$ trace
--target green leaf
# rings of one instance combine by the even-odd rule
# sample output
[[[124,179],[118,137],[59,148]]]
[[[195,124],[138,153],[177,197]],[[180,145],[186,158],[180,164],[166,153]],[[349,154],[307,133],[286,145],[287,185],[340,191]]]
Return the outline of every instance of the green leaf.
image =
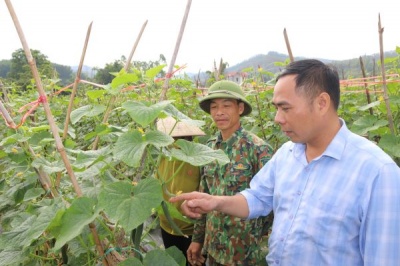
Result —
[[[29,200],[38,198],[40,196],[45,193],[44,189],[42,188],[33,188],[31,189],[30,189],[25,193],[23,201],[29,201]]]
[[[65,166],[61,160],[59,160],[52,162],[46,160],[45,158],[39,157],[40,158],[36,158],[32,163],[32,166],[38,169],[41,167],[43,167],[42,169],[47,173],[49,174],[59,172],[61,172],[65,170]]]
[[[372,102],[369,104],[365,105],[358,108],[360,111],[364,111],[370,109],[368,108],[372,108],[376,106],[380,105],[380,101],[374,101],[376,102]]]
[[[152,178],[147,178],[142,180],[135,186],[128,182],[123,181],[112,183],[104,187],[104,188],[99,195],[99,207],[103,208],[109,217],[120,224],[126,231],[131,231],[141,224],[152,214],[152,210],[158,207],[163,199],[161,185],[158,179]]]
[[[368,132],[376,130],[387,125],[389,123],[385,120],[380,120],[379,121],[377,117],[371,115],[367,115],[362,117],[355,121],[354,122],[351,128],[351,130],[357,134],[362,135],[362,136],[368,133]]]
[[[102,97],[106,94],[106,91],[104,90],[90,90],[86,92],[87,96],[92,100],[96,100]]]
[[[117,141],[113,150],[113,153],[116,158],[121,160],[131,167],[138,167],[142,156],[144,151],[148,145],[153,145],[157,147],[162,147],[167,146],[173,143],[173,138],[159,131],[151,131],[145,134],[144,134],[136,130],[122,134]]]
[[[151,266],[155,265],[160,266],[184,266],[185,264],[185,259],[181,251],[177,251],[176,247],[172,248],[175,250],[174,257],[162,250],[152,250],[147,253],[142,263],[146,266]],[[175,255],[179,261],[174,260]],[[182,255],[180,257],[178,253],[176,252],[178,252]]]
[[[126,73],[126,72],[123,68],[113,80],[112,79],[111,86],[114,90],[115,89],[120,86],[123,85],[131,83],[137,82],[139,79],[138,75],[134,73]]]
[[[163,64],[147,70],[145,74],[147,78],[152,79],[154,79],[162,70],[162,69],[167,65]]]
[[[3,233],[2,235],[7,241],[8,246],[13,247],[22,247],[24,248],[28,246],[35,240],[41,236],[48,226],[56,214],[57,210],[60,206],[60,200],[58,202],[50,206],[41,207],[38,211],[38,216],[32,215],[27,218],[25,218],[21,224],[17,226],[11,231]]]
[[[171,156],[177,159],[191,164],[195,166],[200,166],[205,165],[217,160],[219,164],[223,165],[229,162],[229,158],[222,150],[218,149],[219,150],[214,150],[205,145],[188,141],[182,139],[178,139],[175,143],[180,149],[174,149],[176,148],[171,149]]]
[[[76,161],[75,161],[73,166],[77,168],[80,168],[87,167],[98,161],[103,159],[104,157],[105,156],[111,152],[109,146],[107,146],[103,148],[98,150],[92,150],[82,151],[80,150],[78,151]]]
[[[170,101],[162,101],[150,106],[148,106],[141,102],[133,101],[130,101],[123,103],[122,106],[128,113],[135,122],[139,124],[143,127],[147,126],[155,120],[161,112],[163,110],[172,102]]]
[[[18,142],[18,141],[20,141],[18,140],[23,138],[23,135],[19,134],[16,134],[12,135],[8,137],[3,138],[0,142],[0,146],[6,146],[4,145],[14,144]]]
[[[85,226],[92,222],[99,215],[100,209],[95,207],[94,201],[92,199],[84,197],[80,197],[75,199],[70,206],[65,212],[61,219],[61,225],[60,232],[57,238],[56,242],[54,246],[54,250],[58,250],[65,244],[80,234]]]
[[[3,250],[0,253],[0,259],[1,265],[19,265],[19,263],[23,262],[26,258],[24,255],[22,250],[10,248],[9,249]]]
[[[119,263],[118,262],[118,266],[143,266],[143,265],[139,259],[134,257],[130,257],[125,260]]]
[[[396,157],[400,157],[400,136],[395,136],[391,134],[384,134],[386,135],[382,135],[380,140],[378,144],[379,146],[380,147],[387,152],[392,156]]]
[[[72,125],[78,122],[83,116],[92,117],[97,116],[102,113],[106,110],[106,106],[100,105],[86,105],[72,111],[70,115]]]

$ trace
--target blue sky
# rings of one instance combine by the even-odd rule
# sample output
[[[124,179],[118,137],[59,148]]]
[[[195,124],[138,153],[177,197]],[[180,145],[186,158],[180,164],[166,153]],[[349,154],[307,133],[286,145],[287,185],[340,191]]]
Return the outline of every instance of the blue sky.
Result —
[[[243,1],[229,0],[193,0],[176,62],[179,65],[187,64],[186,71],[194,72],[212,70],[213,62],[222,59],[232,66],[255,55],[275,51],[287,54],[283,31],[286,27],[294,56],[299,56],[342,60],[379,52],[378,17],[379,13],[384,30],[384,50],[393,50],[400,45],[400,19],[397,6],[393,0],[369,1],[353,0],[349,1],[295,0],[278,1],[252,0]],[[84,64],[98,68],[123,56],[128,56],[144,22],[148,22],[134,55],[133,60],[157,60],[162,53],[170,62],[186,6],[188,0],[115,0],[111,1],[77,0],[11,0],[20,22],[30,49],[40,50],[52,62],[67,65],[78,65],[80,59],[88,25],[93,22],[90,40]],[[12,52],[22,47],[6,5],[3,0],[0,4],[0,59],[10,59]]]

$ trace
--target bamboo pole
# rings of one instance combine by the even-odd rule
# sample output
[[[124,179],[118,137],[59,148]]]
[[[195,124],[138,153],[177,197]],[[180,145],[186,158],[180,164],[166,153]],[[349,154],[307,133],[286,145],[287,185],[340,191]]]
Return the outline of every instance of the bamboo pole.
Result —
[[[170,74],[172,73],[175,63],[179,49],[182,38],[186,24],[191,5],[192,0],[188,0],[187,3],[184,15],[182,21],[179,34],[178,35],[176,42],[174,51],[168,69],[167,75],[164,81],[164,82],[159,102],[160,101],[166,100],[166,95],[169,85],[169,81],[171,77]]]
[[[36,66],[35,61],[32,55],[17,17],[15,12],[9,0],[5,0],[15,25],[25,53],[26,57],[37,87],[37,89],[41,98],[41,102],[43,105],[47,119],[48,119],[49,125],[55,139],[57,149],[61,155],[62,158],[72,182],[75,190],[78,196],[82,196],[81,190],[78,184],[70,163],[58,133],[58,129],[54,121],[49,104],[47,100],[46,94],[42,86],[41,80]]]
[[[371,102],[368,86],[367,82],[364,82],[364,86],[367,99],[367,103],[370,104]],[[365,69],[363,61],[361,56],[359,57],[360,65],[363,77],[365,80],[366,76]],[[370,114],[373,115],[373,110],[371,106],[369,109]]]
[[[391,111],[389,98],[387,90],[386,77],[385,72],[384,57],[383,38],[383,34],[384,28],[381,27],[381,23],[380,14],[378,16],[378,30],[379,34],[380,54],[381,70],[383,91],[385,104],[386,104],[387,114],[389,125],[390,130],[393,135],[395,134],[395,130],[394,126],[392,113]]]
[[[58,131],[58,129],[53,118],[49,104],[47,100],[46,94],[42,86],[41,80],[33,57],[30,50],[18,19],[10,0],[5,0],[6,3],[20,39],[30,68],[36,84],[38,92],[40,96],[40,101],[43,105],[45,112],[49,125],[54,137],[57,149],[60,154],[72,183],[75,191],[79,198],[83,195],[76,178],[69,160],[66,153],[60,137]],[[98,252],[102,259],[103,265],[107,266],[109,265],[106,258],[104,256],[104,251],[100,241],[96,230],[94,224],[90,223],[89,227],[93,236]]]
[[[125,70],[128,71],[130,66],[130,63],[132,59],[134,53],[140,40],[148,21],[149,20],[146,20],[141,29],[137,37],[130,54],[128,59],[124,67]],[[116,100],[116,96],[114,94],[110,99],[107,109],[103,118],[102,123],[106,123],[107,122],[113,108]],[[98,144],[100,139],[97,135],[92,145],[92,150],[97,150]]]
[[[136,39],[136,40],[130,54],[126,62],[125,66],[125,70],[128,71],[130,67],[131,61],[133,57],[135,51],[137,47],[143,33],[146,26],[147,26],[148,20],[146,20],[142,26],[138,36]]]
[[[73,87],[71,94],[69,103],[65,120],[64,129],[63,133],[62,140],[66,140],[68,133],[68,128],[70,120],[70,115],[72,111],[74,99],[76,94],[78,85],[80,81],[81,74],[85,56],[88,44],[92,26],[93,22],[91,22],[88,28],[84,45],[80,60],[80,62],[76,75]]]
[[[284,28],[284,37],[286,45],[287,48],[290,61],[290,62],[294,62],[294,58],[292,52],[290,44],[287,33],[286,28]]]

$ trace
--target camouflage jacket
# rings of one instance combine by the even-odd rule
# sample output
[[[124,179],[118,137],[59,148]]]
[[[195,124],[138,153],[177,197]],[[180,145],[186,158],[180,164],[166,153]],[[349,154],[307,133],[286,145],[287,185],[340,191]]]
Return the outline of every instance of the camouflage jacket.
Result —
[[[214,211],[209,213],[197,222],[195,224],[192,241],[200,243],[204,243],[203,251],[215,259],[218,263],[226,265],[259,265],[259,261],[265,261],[259,243],[272,223],[271,217],[262,217],[250,220],[245,220]],[[223,141],[220,134],[210,139],[206,144],[214,149],[223,149],[230,159],[229,163],[225,165],[220,165],[216,162],[207,165],[202,168],[202,173],[199,191],[215,195],[234,195],[248,187],[252,178],[260,169],[272,156],[272,148],[261,139],[255,135],[246,131],[241,126],[227,141]]]

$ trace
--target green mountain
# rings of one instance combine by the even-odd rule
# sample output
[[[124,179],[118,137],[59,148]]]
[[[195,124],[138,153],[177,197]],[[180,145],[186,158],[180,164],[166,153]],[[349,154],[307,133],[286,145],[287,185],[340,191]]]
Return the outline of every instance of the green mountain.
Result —
[[[267,54],[262,54],[256,55],[240,63],[230,67],[226,68],[225,74],[235,72],[240,72],[245,69],[252,68],[256,70],[260,67],[264,70],[274,73],[276,73],[280,71],[282,67],[276,66],[275,62],[285,62],[290,57],[287,55],[271,51]],[[355,58],[344,60],[335,60],[319,58],[315,58],[327,63],[334,65],[337,69],[339,73],[341,79],[346,79],[357,78],[362,77],[362,71],[360,65],[360,58]],[[379,64],[379,54],[375,54],[369,55],[362,56],[362,60],[364,65],[365,71],[367,76],[372,76],[379,75],[380,71]],[[385,53],[385,58],[398,56],[395,51],[389,51]],[[294,60],[306,59],[304,57],[295,57]]]

